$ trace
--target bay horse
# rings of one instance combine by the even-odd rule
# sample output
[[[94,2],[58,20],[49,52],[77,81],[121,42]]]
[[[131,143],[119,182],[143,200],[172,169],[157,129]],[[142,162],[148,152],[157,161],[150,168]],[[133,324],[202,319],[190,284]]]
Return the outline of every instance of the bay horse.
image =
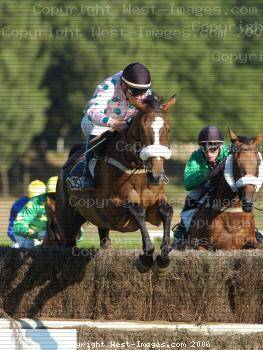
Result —
[[[143,254],[140,254],[136,262],[137,269],[143,273],[148,271],[152,268],[153,272],[159,275],[168,272],[170,260],[168,255],[171,249],[170,242],[170,228],[173,211],[172,206],[168,204],[165,194],[165,185],[164,160],[170,158],[171,154],[168,137],[170,128],[170,123],[167,116],[167,111],[176,102],[175,95],[163,104],[157,96],[152,95],[147,97],[141,104],[134,97],[130,96],[130,101],[138,110],[137,115],[131,118],[130,124],[123,133],[113,132],[107,141],[106,147],[98,152],[94,171],[95,191],[88,194],[81,190],[80,183],[83,171],[83,155],[65,165],[60,174],[57,187],[56,213],[59,229],[63,236],[64,243],[69,246],[75,246],[77,234],[82,224],[87,221],[97,226],[102,248],[110,245],[109,230],[115,230],[121,232],[132,232],[140,229],[141,233]],[[163,236],[160,255],[153,259],[154,247],[149,235],[146,222],[158,226],[163,223]]]
[[[260,248],[262,245],[256,241],[255,224],[254,216],[252,212],[255,200],[255,194],[261,187],[263,180],[263,164],[261,155],[258,150],[260,142],[263,142],[263,134],[258,135],[256,138],[250,138],[238,136],[233,132],[229,130],[231,142],[230,154],[226,160],[225,166],[222,172],[213,180],[213,184],[203,201],[203,203],[200,208],[193,217],[189,230],[188,243],[190,242],[190,247],[194,247],[198,249],[223,249],[228,250],[232,249],[253,248]]]

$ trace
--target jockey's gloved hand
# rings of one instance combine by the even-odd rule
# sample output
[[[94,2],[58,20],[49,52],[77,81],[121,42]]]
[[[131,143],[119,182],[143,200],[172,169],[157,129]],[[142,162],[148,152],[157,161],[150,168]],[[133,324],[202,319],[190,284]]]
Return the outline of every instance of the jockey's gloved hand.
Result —
[[[112,119],[108,124],[110,128],[119,132],[122,132],[126,125],[126,122],[123,120],[118,120]]]
[[[205,191],[206,192],[211,186],[211,182],[212,181],[208,180],[203,183],[203,187]]]
[[[215,168],[211,170],[209,177],[209,179],[211,179],[215,177],[221,172],[224,170],[225,164],[225,160],[227,159],[225,159],[221,161]]]
[[[126,126],[127,127],[129,127],[131,125],[132,121],[132,117],[130,117],[125,120]]]

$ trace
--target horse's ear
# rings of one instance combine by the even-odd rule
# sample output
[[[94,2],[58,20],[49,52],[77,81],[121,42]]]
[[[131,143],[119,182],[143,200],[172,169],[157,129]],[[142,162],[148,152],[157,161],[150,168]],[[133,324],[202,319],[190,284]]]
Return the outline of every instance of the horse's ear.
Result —
[[[143,112],[145,112],[147,108],[147,105],[139,102],[137,101],[136,96],[135,98],[132,94],[128,93],[127,92],[127,96],[128,98],[130,103],[139,110]]]
[[[170,107],[176,103],[176,95],[175,93],[172,97],[163,104],[162,103],[161,107],[165,112],[167,112]]]
[[[232,131],[228,128],[231,141],[233,141],[233,142],[237,140],[238,140],[238,136]]]
[[[256,136],[258,137],[255,138],[255,142],[258,146],[263,140],[263,133],[262,133]]]

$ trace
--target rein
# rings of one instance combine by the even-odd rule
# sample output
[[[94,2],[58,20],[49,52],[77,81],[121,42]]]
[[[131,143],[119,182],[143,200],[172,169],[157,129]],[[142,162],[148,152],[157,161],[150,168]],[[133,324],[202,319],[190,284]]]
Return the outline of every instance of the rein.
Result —
[[[109,157],[104,157],[102,160],[105,162],[114,166],[123,172],[127,174],[134,175],[142,174],[146,173],[146,169],[144,168],[134,168],[132,169],[128,168],[118,161],[113,158]]]

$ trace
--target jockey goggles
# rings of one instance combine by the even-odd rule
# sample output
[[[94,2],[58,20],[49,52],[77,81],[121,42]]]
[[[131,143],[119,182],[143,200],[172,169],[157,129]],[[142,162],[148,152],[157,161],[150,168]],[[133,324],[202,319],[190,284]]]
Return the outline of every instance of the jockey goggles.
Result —
[[[146,93],[148,89],[138,89],[136,88],[128,87],[127,92],[131,94],[132,96],[136,96],[135,97]]]
[[[201,146],[203,152],[206,153],[211,152],[209,153],[214,153],[219,149],[221,145],[220,143],[218,144],[207,142],[209,143],[202,143]]]

